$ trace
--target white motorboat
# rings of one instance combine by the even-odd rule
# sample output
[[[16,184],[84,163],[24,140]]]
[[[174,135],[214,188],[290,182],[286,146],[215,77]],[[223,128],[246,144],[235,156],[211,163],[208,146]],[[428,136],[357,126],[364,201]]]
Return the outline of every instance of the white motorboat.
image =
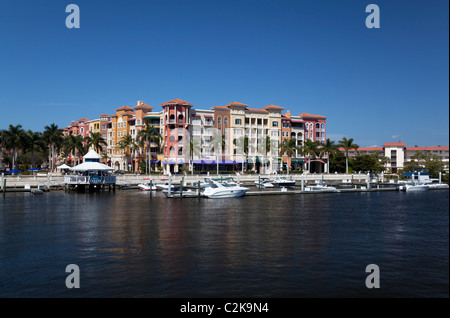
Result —
[[[282,187],[294,187],[295,185],[295,181],[293,180],[288,180],[284,177],[277,176],[271,183],[275,186]]]
[[[151,187],[150,183],[142,183],[138,185],[138,187],[139,189],[144,191],[148,191],[152,190],[153,191],[157,190],[156,184],[155,186],[154,183]]]
[[[398,186],[398,190],[402,191],[411,192],[422,191],[426,191],[430,189],[429,185],[421,183],[409,183],[402,185]]]
[[[337,190],[336,188],[332,186],[328,186],[324,183],[316,183],[318,184],[310,185],[309,185],[305,187],[305,191],[309,192],[312,191],[326,191],[337,192]]]
[[[260,178],[259,183],[257,179],[255,182],[254,182],[257,187],[264,188],[272,188],[274,187],[273,183],[268,179],[270,178]]]
[[[219,179],[208,179],[208,184],[209,182],[210,187],[206,188],[205,189],[202,194],[204,197],[211,198],[221,198],[240,197],[244,195],[249,189],[249,188],[238,186],[240,185],[235,184]]]
[[[429,189],[444,189],[449,188],[449,185],[444,183],[429,183],[429,185],[428,183]]]

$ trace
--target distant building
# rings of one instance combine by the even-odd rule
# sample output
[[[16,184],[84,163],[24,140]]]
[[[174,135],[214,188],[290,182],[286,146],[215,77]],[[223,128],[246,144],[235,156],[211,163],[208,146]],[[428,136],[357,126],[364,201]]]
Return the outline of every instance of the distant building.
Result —
[[[448,171],[449,167],[449,147],[440,147],[442,146],[434,147],[407,147],[405,143],[398,141],[400,142],[388,143],[384,143],[382,147],[364,147],[356,149],[349,149],[349,157],[354,157],[359,154],[367,154],[378,153],[389,158],[389,161],[386,165],[386,170],[392,173],[398,173],[399,170],[404,168],[405,163],[412,160],[414,155],[418,152],[425,154],[434,154],[440,157],[442,161],[446,164],[445,170]],[[339,148],[340,151],[344,152],[344,148]]]

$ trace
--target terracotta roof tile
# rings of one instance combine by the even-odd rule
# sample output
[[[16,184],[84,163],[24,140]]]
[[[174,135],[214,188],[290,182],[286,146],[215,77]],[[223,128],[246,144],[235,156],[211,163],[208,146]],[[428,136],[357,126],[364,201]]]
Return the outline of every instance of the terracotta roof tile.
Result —
[[[231,110],[226,106],[214,106],[210,108],[213,109],[217,109],[215,108],[220,109]]]
[[[193,104],[189,103],[186,101],[178,99],[176,99],[160,104],[160,106],[170,105],[174,104],[183,105],[194,106]]]
[[[311,114],[305,113],[303,113],[298,116],[300,117],[315,118],[327,118],[324,116]]]
[[[233,102],[232,102],[224,106],[242,106],[246,107],[249,105],[241,103],[235,101]]]
[[[406,147],[405,149],[408,151],[415,151],[438,150],[449,150],[449,147]]]
[[[269,109],[273,108],[271,109],[277,109],[282,110],[285,108],[278,106],[273,105],[269,105],[262,108],[263,109]]]
[[[114,110],[117,110],[115,111],[128,110],[132,110],[130,111],[134,110],[130,107],[128,106],[123,106],[121,107],[120,107]]]
[[[406,144],[399,141],[398,143],[384,143],[383,146],[406,146]]]
[[[251,108],[247,108],[247,110],[252,111],[265,112],[269,112],[267,110],[263,109],[257,109]]]

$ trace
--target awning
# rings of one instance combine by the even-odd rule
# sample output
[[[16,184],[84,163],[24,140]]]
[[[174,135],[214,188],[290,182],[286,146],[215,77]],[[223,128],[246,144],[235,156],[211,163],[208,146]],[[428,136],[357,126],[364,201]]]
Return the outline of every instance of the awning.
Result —
[[[156,163],[160,162],[160,160],[150,160],[151,163]]]
[[[170,165],[175,164],[175,161],[173,160],[169,160],[169,162],[168,162]]]
[[[216,164],[216,161],[212,160],[204,160],[206,161],[202,160],[202,164],[209,165]]]
[[[163,164],[167,164],[167,160],[165,160],[161,163]]]
[[[248,162],[244,159],[238,159],[237,158],[236,163],[242,163],[245,162],[243,163]]]
[[[180,165],[184,164],[184,161],[183,160],[179,160],[178,159],[177,164]]]
[[[195,164],[202,164],[202,160],[193,160],[192,163]]]

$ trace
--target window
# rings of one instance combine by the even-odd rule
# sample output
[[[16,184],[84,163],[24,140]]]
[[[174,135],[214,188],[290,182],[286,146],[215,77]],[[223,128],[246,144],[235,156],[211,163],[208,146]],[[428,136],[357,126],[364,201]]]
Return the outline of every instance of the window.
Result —
[[[219,124],[221,124],[221,117],[218,117],[217,122]]]
[[[224,123],[226,126],[228,122],[228,118],[226,116],[224,119]]]
[[[175,150],[174,147],[170,147],[170,151],[169,149],[171,155],[172,154],[173,154]]]
[[[277,121],[273,121],[272,124],[273,127],[278,127],[278,122]]]
[[[171,142],[175,142],[175,137],[174,136],[170,136],[169,141]]]
[[[235,119],[235,125],[241,125],[242,123],[241,119]]]
[[[136,121],[136,125],[140,125],[140,119],[137,119]]]
[[[178,118],[178,123],[181,123],[182,125],[184,118],[183,120],[183,115],[179,115]]]

